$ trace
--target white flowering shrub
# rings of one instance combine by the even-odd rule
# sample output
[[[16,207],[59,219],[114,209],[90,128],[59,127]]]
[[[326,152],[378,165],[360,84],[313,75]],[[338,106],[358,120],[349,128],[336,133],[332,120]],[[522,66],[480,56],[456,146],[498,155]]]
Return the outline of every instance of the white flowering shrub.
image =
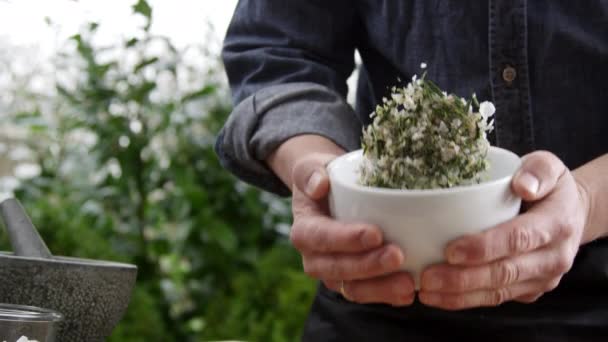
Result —
[[[487,122],[496,110],[491,102],[478,103],[475,94],[468,100],[445,92],[432,82],[425,79],[426,72],[419,80],[415,75],[406,87],[392,87],[390,99],[385,98],[371,115],[373,122],[363,132],[362,144],[364,157],[360,170],[360,181],[362,185],[398,189],[425,189],[444,188],[481,182],[483,172],[488,169],[487,153],[489,146],[486,134],[493,129],[493,121]]]

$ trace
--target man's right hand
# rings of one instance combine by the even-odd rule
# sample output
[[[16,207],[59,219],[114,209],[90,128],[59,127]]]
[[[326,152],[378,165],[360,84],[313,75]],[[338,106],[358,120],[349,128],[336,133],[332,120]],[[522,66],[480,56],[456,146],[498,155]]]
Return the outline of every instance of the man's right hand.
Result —
[[[330,289],[342,293],[346,299],[359,303],[382,303],[398,306],[404,306],[412,303],[415,296],[413,279],[409,274],[400,270],[405,257],[399,248],[395,245],[384,243],[381,231],[377,226],[363,223],[345,223],[336,221],[329,216],[327,197],[330,185],[326,169],[327,163],[343,152],[330,142],[335,148],[320,148],[324,153],[306,152],[313,144],[298,144],[304,137],[298,137],[283,144],[268,162],[284,181],[292,181],[292,207],[294,219],[290,237],[294,246],[302,254],[304,270],[310,276],[320,280]],[[289,153],[281,159],[280,153]],[[325,139],[319,136],[312,139]]]

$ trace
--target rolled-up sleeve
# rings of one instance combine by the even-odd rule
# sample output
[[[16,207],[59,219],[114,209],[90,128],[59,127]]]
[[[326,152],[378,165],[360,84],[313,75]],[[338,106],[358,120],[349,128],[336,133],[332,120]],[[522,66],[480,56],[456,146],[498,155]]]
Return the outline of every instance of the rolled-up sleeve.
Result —
[[[235,107],[216,140],[216,151],[224,167],[246,182],[280,195],[289,195],[289,190],[267,166],[264,161],[280,144],[291,137],[303,134],[316,134],[326,137],[347,150],[357,149],[359,142],[362,126],[353,109],[345,101],[347,89],[346,80],[354,68],[353,56],[355,47],[356,14],[350,1],[285,0],[241,0],[238,4],[226,37],[222,54],[234,100]]]

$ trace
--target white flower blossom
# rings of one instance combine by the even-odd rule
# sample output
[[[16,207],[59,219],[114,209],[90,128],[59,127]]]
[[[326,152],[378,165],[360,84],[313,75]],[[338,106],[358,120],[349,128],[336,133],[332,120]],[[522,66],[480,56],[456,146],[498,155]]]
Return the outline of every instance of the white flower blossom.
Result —
[[[423,133],[421,131],[417,131],[412,137],[413,142],[414,141],[419,140],[424,137]]]
[[[490,117],[496,112],[496,108],[492,102],[484,101],[479,106],[479,112],[485,120]]]
[[[402,94],[394,93],[391,96],[394,101],[398,104],[403,104],[404,100],[404,96]]]
[[[26,336],[22,336],[15,342],[39,342],[35,340],[29,340]]]
[[[446,124],[442,121],[441,120],[438,130],[441,133],[447,133],[449,130]]]

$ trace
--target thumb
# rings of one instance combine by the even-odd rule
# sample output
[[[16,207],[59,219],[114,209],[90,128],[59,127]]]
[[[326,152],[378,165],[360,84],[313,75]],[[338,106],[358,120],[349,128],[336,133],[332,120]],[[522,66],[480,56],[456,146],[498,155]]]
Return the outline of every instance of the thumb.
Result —
[[[552,153],[544,151],[537,151],[524,156],[522,165],[513,178],[512,185],[513,191],[525,201],[536,201],[541,199],[548,195],[553,190],[560,179],[568,170],[561,160]]]
[[[312,199],[315,200],[322,198],[327,195],[329,188],[329,177],[326,170],[326,165],[338,156],[334,154],[314,153],[302,159],[295,164],[292,173],[292,181],[295,187]]]

